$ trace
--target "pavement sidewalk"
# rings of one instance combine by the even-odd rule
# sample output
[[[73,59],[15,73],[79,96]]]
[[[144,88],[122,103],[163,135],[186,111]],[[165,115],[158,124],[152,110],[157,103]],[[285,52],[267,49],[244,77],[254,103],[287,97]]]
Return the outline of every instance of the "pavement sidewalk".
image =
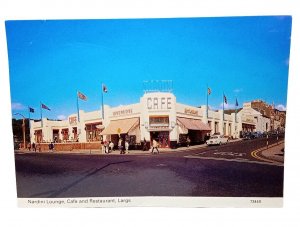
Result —
[[[82,150],[78,149],[80,150],[63,151],[59,151],[55,150],[53,152],[47,151],[36,152],[32,151],[24,150],[18,150],[14,152],[19,153],[47,153],[66,154],[78,154],[105,155],[120,155],[120,153],[118,149],[117,149],[112,152],[108,154],[103,153],[101,149],[93,149],[89,150],[89,149]],[[167,148],[159,148],[159,152],[162,153],[170,153],[186,151],[205,147],[208,145],[204,144],[199,144],[201,145],[195,145],[187,147],[186,146],[182,147],[179,147],[175,149]],[[125,154],[127,155],[147,155],[151,154],[151,149],[147,150],[149,151],[135,150],[129,150],[129,153]],[[240,141],[240,139],[235,139],[237,140],[230,140],[229,143],[234,142]]]
[[[268,159],[272,160],[277,162],[284,163],[284,142],[282,142],[278,144],[274,144],[270,146],[269,146],[268,150],[265,146],[265,149],[261,151],[261,155]]]

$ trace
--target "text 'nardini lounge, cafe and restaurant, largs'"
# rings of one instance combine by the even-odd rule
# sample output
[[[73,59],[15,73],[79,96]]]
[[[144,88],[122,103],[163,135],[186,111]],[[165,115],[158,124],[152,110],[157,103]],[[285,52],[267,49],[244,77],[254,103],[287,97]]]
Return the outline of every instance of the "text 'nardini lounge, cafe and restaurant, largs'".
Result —
[[[131,149],[140,148],[141,143],[145,140],[150,148],[152,139],[157,140],[162,148],[175,148],[179,146],[185,145],[188,136],[192,144],[199,144],[204,142],[207,136],[217,133],[233,138],[238,138],[241,131],[270,131],[270,119],[264,116],[250,107],[246,103],[240,111],[229,114],[224,114],[224,109],[216,111],[208,109],[206,104],[199,107],[190,106],[176,102],[176,98],[171,89],[147,89],[144,93],[139,102],[130,105],[114,107],[108,105],[104,105],[98,110],[90,112],[86,112],[78,109],[78,113],[71,114],[66,120],[50,120],[46,118],[39,120],[31,120],[30,128],[31,142],[40,143],[46,143],[53,142],[59,144],[71,144],[76,147],[76,144],[80,144],[80,148],[85,148],[84,144],[88,144],[94,148],[100,148],[101,141],[112,141],[116,146],[120,137],[129,142]],[[77,96],[81,99],[86,98],[80,91]],[[105,93],[107,91],[106,87],[102,86]]]

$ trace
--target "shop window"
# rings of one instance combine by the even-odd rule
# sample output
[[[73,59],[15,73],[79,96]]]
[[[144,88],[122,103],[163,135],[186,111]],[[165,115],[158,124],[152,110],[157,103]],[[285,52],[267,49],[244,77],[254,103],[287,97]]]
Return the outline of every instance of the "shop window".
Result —
[[[38,144],[39,143],[43,142],[43,139],[42,130],[35,130],[34,134],[35,136],[35,140]]]
[[[93,141],[100,141],[101,139],[100,132],[101,134],[101,131],[103,130],[96,127],[102,123],[93,123],[91,124],[87,124],[85,125],[86,135],[86,140],[90,142]]]
[[[129,145],[132,146],[136,145],[137,144],[136,139],[136,135],[126,135],[125,140],[128,141]]]
[[[218,122],[215,122],[215,128],[214,129],[215,133],[219,133],[219,126]]]
[[[149,122],[150,126],[169,126],[169,117],[167,116],[152,116],[149,118]]]
[[[63,129],[61,130],[62,138],[63,141],[68,141],[69,139],[69,131],[66,127],[66,129]]]

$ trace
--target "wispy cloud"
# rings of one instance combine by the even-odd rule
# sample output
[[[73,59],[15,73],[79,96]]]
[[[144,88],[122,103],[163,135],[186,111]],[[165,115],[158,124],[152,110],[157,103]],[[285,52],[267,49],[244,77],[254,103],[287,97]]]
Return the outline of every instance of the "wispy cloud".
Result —
[[[235,93],[239,93],[243,91],[243,89],[241,88],[236,88],[238,89],[234,89],[233,92]]]
[[[226,104],[224,103],[224,109],[234,109],[235,108],[235,104],[226,103],[228,104]],[[220,103],[219,108],[220,109],[222,109],[223,107],[223,103]]]
[[[64,115],[59,115],[58,114],[57,119],[62,120],[66,120],[68,118]]]
[[[282,104],[278,104],[277,106],[276,104],[276,109],[283,111],[286,111],[286,106],[285,106]]]
[[[21,103],[12,103],[12,110],[24,110],[25,108],[25,106]]]

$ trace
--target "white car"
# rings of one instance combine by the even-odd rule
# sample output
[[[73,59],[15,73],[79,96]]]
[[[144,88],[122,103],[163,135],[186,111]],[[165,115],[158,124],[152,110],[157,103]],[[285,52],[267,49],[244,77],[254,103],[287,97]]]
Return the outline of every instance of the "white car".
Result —
[[[206,141],[206,143],[208,146],[211,145],[219,145],[228,143],[228,138],[225,137],[221,135],[215,135],[211,136],[209,140]]]

